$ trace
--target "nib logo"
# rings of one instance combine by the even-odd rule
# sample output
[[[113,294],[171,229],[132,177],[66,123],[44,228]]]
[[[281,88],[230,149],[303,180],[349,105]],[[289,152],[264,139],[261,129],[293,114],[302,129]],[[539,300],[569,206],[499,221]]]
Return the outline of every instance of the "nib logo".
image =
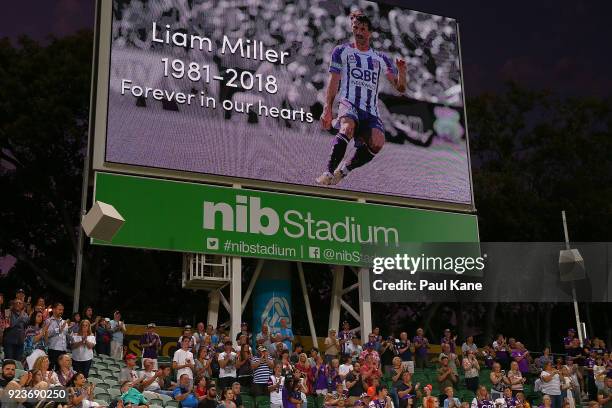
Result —
[[[223,231],[247,232],[255,234],[273,235],[278,232],[280,225],[280,221],[278,213],[274,209],[267,207],[261,207],[261,199],[258,197],[248,197],[237,194],[235,207],[224,202],[213,203],[215,202],[204,201],[203,206],[204,211],[203,229],[215,230],[216,222],[219,217]]]

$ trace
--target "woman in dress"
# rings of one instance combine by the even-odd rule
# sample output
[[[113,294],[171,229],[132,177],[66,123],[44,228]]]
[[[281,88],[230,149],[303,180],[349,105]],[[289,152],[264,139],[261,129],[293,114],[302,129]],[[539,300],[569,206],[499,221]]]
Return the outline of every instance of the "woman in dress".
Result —
[[[28,326],[25,332],[24,351],[24,356],[26,359],[28,367],[32,368],[37,358],[47,353],[48,330],[47,332],[48,326],[43,324],[43,311],[34,311],[31,315]]]

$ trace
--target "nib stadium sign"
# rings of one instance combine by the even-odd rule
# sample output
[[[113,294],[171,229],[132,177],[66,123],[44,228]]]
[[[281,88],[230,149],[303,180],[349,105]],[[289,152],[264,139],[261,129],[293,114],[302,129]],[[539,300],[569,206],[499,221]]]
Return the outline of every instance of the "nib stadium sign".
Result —
[[[209,253],[236,256],[351,265],[364,265],[361,248],[368,245],[385,248],[392,251],[404,242],[478,242],[477,218],[472,215],[373,204],[305,196],[258,191],[106,173],[96,173],[95,200],[114,205],[126,222],[111,242],[93,241],[98,244],[187,252]]]

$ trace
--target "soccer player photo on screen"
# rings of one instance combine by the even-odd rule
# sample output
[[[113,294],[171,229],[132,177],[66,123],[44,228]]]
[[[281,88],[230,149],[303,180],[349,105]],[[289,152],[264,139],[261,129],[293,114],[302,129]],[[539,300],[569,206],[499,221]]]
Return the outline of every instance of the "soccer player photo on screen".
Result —
[[[383,147],[385,140],[385,129],[378,110],[378,93],[382,73],[398,92],[402,93],[406,92],[406,63],[404,59],[399,58],[394,62],[386,55],[371,48],[370,43],[373,28],[371,20],[360,11],[353,11],[350,16],[353,42],[340,45],[333,49],[329,71],[329,79],[321,122],[322,128],[328,130],[339,127],[339,131],[333,140],[332,147],[326,169],[315,181],[321,185],[336,185],[353,170],[370,162]],[[350,139],[354,139],[355,151],[349,159],[343,161]],[[339,96],[337,120],[333,120],[333,106],[337,96]]]

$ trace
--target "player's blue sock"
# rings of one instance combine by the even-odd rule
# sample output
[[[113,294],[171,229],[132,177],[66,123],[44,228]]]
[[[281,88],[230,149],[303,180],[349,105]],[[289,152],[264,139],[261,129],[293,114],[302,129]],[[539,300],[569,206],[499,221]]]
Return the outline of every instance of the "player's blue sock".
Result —
[[[343,133],[338,133],[335,137],[333,142],[332,149],[329,160],[327,166],[329,173],[333,173],[343,158],[345,154],[349,140]]]
[[[367,145],[363,144],[356,149],[354,154],[350,160],[347,166],[346,165],[347,170],[351,171],[354,169],[364,165],[371,161],[375,156],[376,154],[371,151]]]

